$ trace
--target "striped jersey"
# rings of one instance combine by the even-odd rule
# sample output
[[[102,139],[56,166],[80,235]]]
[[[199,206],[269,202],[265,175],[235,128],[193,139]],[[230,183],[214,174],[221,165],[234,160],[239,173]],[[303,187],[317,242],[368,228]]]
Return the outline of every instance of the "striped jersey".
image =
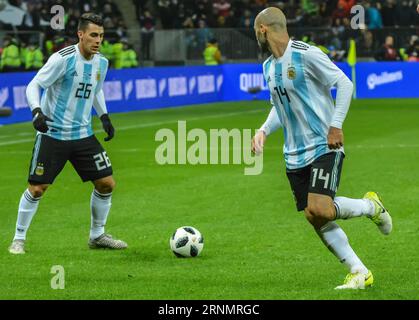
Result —
[[[85,138],[94,134],[91,125],[91,111],[94,99],[96,95],[102,88],[108,67],[108,60],[100,54],[95,54],[91,60],[86,60],[80,52],[77,44],[66,47],[50,56],[46,64],[39,70],[34,79],[44,90],[41,100],[41,108],[44,114],[54,120],[49,125],[50,129],[46,134],[54,138],[61,140],[73,140]]]
[[[344,73],[318,48],[299,41],[290,40],[282,57],[276,59],[272,54],[263,64],[263,71],[265,79],[270,91],[271,101],[276,110],[284,132],[284,144],[283,151],[287,169],[297,169],[307,166],[320,156],[326,153],[335,151],[328,148],[327,141],[327,136],[334,110],[334,103],[330,89]]]

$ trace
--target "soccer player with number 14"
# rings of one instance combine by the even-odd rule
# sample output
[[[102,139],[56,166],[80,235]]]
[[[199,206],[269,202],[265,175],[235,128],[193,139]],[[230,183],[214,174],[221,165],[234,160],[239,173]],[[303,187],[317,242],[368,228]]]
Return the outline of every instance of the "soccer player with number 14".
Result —
[[[335,289],[362,289],[373,284],[373,276],[352,249],[345,233],[334,220],[365,216],[371,219],[383,234],[388,235],[392,229],[392,219],[376,192],[367,192],[362,199],[352,199],[345,197],[335,197],[339,183],[344,155],[342,126],[350,105],[353,89],[353,85],[343,72],[318,48],[299,41],[291,40],[287,34],[285,14],[279,9],[271,7],[262,11],[255,19],[255,32],[260,48],[272,55],[263,63],[263,72],[271,94],[271,102],[273,106],[267,120],[252,140],[252,150],[257,153],[262,152],[267,136],[279,128],[283,126],[284,138],[284,153],[288,178],[295,197],[298,211],[304,211],[306,218],[312,225],[323,242],[338,259],[347,266],[349,272],[343,284]],[[336,106],[334,103],[330,91],[332,85],[337,87]]]

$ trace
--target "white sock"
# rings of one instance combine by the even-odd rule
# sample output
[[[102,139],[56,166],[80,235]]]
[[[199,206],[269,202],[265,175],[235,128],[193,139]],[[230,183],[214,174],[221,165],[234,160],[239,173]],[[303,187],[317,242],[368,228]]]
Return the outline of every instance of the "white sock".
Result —
[[[336,219],[346,219],[355,217],[366,216],[371,217],[375,211],[375,207],[371,200],[367,199],[354,199],[343,197],[335,197],[334,201],[336,209]]]
[[[22,195],[20,201],[18,210],[18,214],[15,233],[14,240],[26,240],[26,234],[32,220],[32,219],[36,212],[38,207],[40,198],[36,198],[32,196],[32,195],[27,188]]]
[[[340,262],[345,264],[350,272],[353,273],[360,272],[364,274],[368,274],[368,270],[355,253],[349,244],[348,239],[346,235],[342,229],[334,222],[330,221],[318,230],[316,230],[318,234],[324,243],[327,247],[340,261]]]
[[[91,220],[90,239],[95,239],[104,233],[104,230],[109,212],[111,207],[111,201],[112,193],[104,194],[99,193],[96,189],[92,192],[91,201]]]

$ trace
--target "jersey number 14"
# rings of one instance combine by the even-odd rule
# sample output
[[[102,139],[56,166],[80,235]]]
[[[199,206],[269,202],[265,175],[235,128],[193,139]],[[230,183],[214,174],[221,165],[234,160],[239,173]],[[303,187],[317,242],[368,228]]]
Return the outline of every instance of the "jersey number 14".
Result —
[[[288,102],[289,103],[290,103],[290,99],[288,94],[286,88],[282,88],[281,86],[277,86],[274,88],[282,104],[284,105],[284,103],[282,99],[282,97],[286,97]]]

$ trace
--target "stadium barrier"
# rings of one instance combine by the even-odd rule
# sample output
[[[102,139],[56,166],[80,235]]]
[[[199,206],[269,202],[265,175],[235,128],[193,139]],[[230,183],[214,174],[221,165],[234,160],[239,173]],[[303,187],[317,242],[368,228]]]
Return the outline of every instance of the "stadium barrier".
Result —
[[[218,66],[162,67],[114,70],[109,70],[103,89],[110,113],[198,104],[202,104],[220,101],[261,100],[269,100],[269,93],[262,72],[262,67],[260,63],[252,64],[229,64]],[[356,64],[356,86],[358,98],[419,98],[419,84],[416,80],[419,73],[419,63],[370,63],[366,62]],[[12,116],[0,118],[0,124],[7,124],[32,120],[28,108],[25,92],[27,85],[34,76],[35,72],[23,72],[21,73],[0,73],[0,107],[10,107],[14,110]],[[339,67],[351,78],[351,67],[345,63],[338,63]]]

